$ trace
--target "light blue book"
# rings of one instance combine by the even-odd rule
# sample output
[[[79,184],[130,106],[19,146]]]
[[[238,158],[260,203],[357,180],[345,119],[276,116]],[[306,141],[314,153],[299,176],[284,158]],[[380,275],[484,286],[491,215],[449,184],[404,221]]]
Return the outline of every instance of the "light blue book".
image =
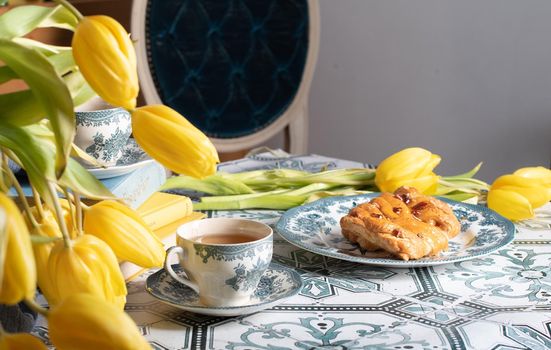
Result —
[[[127,204],[132,208],[136,208],[146,200],[151,195],[158,190],[165,181],[167,176],[167,172],[161,165],[156,162],[152,162],[144,166],[129,173],[108,179],[100,180],[116,197],[124,199]],[[28,184],[22,184],[24,192],[26,196],[32,196],[32,192]],[[10,193],[11,197],[16,195],[15,191],[12,187]]]
[[[141,204],[155,192],[159,190],[160,186],[166,181],[167,173],[164,167],[157,162],[153,162],[130,173],[112,178],[101,180],[106,187],[117,197],[125,200],[127,204],[133,208],[137,208]]]

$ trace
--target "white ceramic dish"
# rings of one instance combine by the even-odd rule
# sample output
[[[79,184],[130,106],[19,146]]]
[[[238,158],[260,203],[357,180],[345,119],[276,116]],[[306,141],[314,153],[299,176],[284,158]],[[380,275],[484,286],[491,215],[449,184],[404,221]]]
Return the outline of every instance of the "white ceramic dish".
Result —
[[[222,307],[209,307],[205,306],[200,303],[198,294],[190,288],[176,281],[163,269],[149,276],[146,281],[146,290],[154,297],[165,303],[178,308],[200,314],[225,317],[245,315],[253,313],[275,306],[280,303],[285,299],[298,293],[302,287],[302,281],[300,275],[293,270],[276,263],[272,262],[261,278],[260,282],[248,304],[240,306]],[[177,274],[182,272],[180,265],[176,264],[171,266]]]
[[[438,265],[468,260],[489,254],[505,246],[513,240],[515,231],[513,223],[486,207],[442,199],[450,205],[461,224],[461,233],[449,241],[449,249],[438,256],[422,258],[417,260],[405,261],[394,258],[383,252],[366,252],[356,244],[352,243],[342,236],[339,220],[353,207],[380,195],[380,193],[372,193],[363,195],[325,198],[305,205],[288,210],[279,220],[275,229],[281,236],[292,244],[309,251],[322,255],[344,260],[373,265],[391,267],[417,267]]]
[[[118,159],[116,165],[114,166],[102,168],[88,168],[88,171],[98,179],[106,179],[126,174],[142,167],[154,161],[139,147],[133,138],[129,138],[124,148],[122,157]]]

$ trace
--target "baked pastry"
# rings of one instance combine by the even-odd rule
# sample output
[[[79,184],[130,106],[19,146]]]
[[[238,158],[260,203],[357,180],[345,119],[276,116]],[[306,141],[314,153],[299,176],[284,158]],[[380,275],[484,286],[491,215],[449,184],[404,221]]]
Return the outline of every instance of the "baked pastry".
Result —
[[[419,259],[426,256],[433,256],[448,248],[448,239],[457,235],[460,231],[460,224],[450,207],[445,203],[433,197],[423,195],[414,188],[410,187],[400,187],[394,194],[384,193],[368,202],[361,204],[350,210],[348,214],[340,219],[340,223],[343,235],[352,242],[357,243],[363,248],[370,251],[382,249],[403,260]]]

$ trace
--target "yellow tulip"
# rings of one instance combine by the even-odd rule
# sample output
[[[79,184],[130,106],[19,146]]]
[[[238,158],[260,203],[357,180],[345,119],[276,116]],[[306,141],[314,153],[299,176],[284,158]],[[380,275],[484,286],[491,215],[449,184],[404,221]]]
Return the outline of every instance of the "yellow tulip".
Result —
[[[488,191],[487,202],[488,207],[497,212],[503,216],[512,220],[522,220],[530,218],[534,216],[533,208],[529,201],[525,197],[518,193],[511,191],[496,189]]]
[[[98,95],[110,104],[130,110],[134,109],[136,105],[136,100],[139,90],[135,50],[129,35],[117,20],[107,16],[100,15],[85,17],[80,21],[75,31],[72,42],[73,54],[75,61],[86,80]]]
[[[13,334],[5,333],[0,336],[0,350],[47,350],[47,346],[34,336],[28,333],[15,333]]]
[[[134,211],[120,202],[109,200],[98,202],[86,211],[84,219],[84,231],[89,234],[95,235],[107,243],[113,250],[116,256],[121,260],[128,261],[143,267],[159,267],[163,265],[165,254],[164,245],[151,230],[139,215]]]
[[[6,222],[3,234],[6,236],[4,242],[0,241],[0,244],[6,244],[3,256],[3,261],[0,261],[0,266],[3,270],[3,273],[0,272],[0,304],[15,304],[24,299],[33,299],[35,292],[37,279],[34,259],[30,237],[26,224],[19,210],[12,200],[7,196],[0,192],[0,208],[5,212]]]
[[[508,218],[514,220],[521,220],[530,218],[534,216],[534,209],[543,205],[551,200],[551,188],[544,185],[540,178],[525,177],[520,175],[509,174],[498,177],[491,186],[488,195],[488,207]],[[518,173],[523,173],[523,170]]]
[[[551,188],[551,170],[544,167],[539,166],[537,167],[528,167],[519,169],[512,174],[532,179],[536,179],[541,182],[547,187]]]
[[[151,156],[163,165],[176,173],[188,175],[197,178],[202,178],[214,174],[216,170],[216,165],[219,161],[217,151],[209,139],[198,129],[177,112],[165,105],[152,105],[138,108],[132,114],[132,127],[134,137],[140,146]]]
[[[42,293],[50,305],[55,305],[58,301],[52,287],[50,277],[48,271],[48,260],[52,249],[54,245],[54,242],[49,243],[33,244],[33,251],[36,264],[37,277],[38,285]],[[37,236],[53,238],[54,237],[62,237],[59,227],[57,225],[55,220],[52,222],[48,220],[43,220],[41,224],[36,228],[32,229],[32,234]]]
[[[95,236],[85,234],[72,241],[68,248],[63,241],[56,242],[50,254],[47,268],[52,290],[55,300],[61,301],[66,297],[75,293],[89,293],[109,302],[123,310],[127,292],[124,279],[119,267],[115,254],[107,244]]]
[[[438,183],[438,177],[432,170],[438,165],[441,160],[440,156],[433,154],[429,151],[424,149],[415,147],[402,150],[388,157],[379,164],[376,170],[375,183],[380,190],[384,192],[393,192],[401,186],[409,186],[414,187],[425,194],[433,194],[436,190]]]
[[[47,223],[58,227],[58,222],[57,217],[53,210],[51,210],[46,207],[43,208],[42,213],[42,217],[39,213],[39,211],[36,206],[30,208],[32,214],[38,223]],[[68,201],[66,199],[58,198],[62,211],[63,218],[68,229],[72,230],[73,227],[72,216]],[[30,231],[32,228],[32,224],[28,221],[27,217],[24,217],[27,225]]]
[[[48,317],[49,335],[57,350],[94,350],[98,349],[107,350],[140,350],[151,349],[150,345],[140,333],[132,319],[126,313],[101,299],[89,294],[78,293],[67,297],[56,307],[51,310]]]

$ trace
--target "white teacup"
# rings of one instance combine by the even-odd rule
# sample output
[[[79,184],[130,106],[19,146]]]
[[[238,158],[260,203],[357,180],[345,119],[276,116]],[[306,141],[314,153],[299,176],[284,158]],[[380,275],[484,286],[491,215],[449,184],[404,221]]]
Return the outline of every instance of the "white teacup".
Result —
[[[198,293],[201,301],[206,306],[217,307],[240,306],[248,303],[256,288],[262,275],[269,265],[272,257],[273,245],[273,233],[270,227],[262,223],[250,220],[229,218],[211,218],[184,224],[178,228],[176,238],[176,245],[168,249],[165,261],[165,268],[172,278],[188,286]],[[176,274],[170,264],[170,258],[173,254],[177,254],[186,276]]]
[[[76,131],[74,143],[104,166],[114,166],[118,160],[122,157],[124,148],[131,134],[131,118],[130,113],[122,108],[114,108],[101,100],[92,100],[91,102],[78,108],[75,112],[76,120]]]

